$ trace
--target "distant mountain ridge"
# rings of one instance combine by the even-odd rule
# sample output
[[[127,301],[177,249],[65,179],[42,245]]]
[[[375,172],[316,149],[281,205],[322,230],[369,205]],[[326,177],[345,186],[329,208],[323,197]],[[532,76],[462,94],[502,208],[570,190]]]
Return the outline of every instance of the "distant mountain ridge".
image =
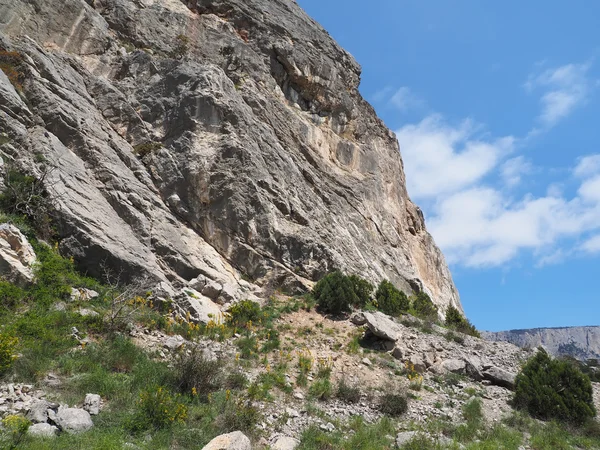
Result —
[[[570,356],[582,360],[600,358],[600,326],[581,326],[579,327],[565,327],[524,329],[495,332],[482,332],[482,337],[488,340],[495,341],[504,341],[512,343],[521,347],[532,347],[543,346],[550,353],[556,356]]]

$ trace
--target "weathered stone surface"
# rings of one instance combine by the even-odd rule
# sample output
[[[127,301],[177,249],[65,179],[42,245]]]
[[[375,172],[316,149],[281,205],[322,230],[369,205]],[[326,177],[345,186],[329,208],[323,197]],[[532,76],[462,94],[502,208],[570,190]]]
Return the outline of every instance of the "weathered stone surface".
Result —
[[[441,365],[445,370],[452,373],[461,374],[465,373],[466,364],[464,360],[458,359],[450,359],[442,362]]]
[[[41,154],[52,168],[46,184],[58,212],[56,222],[61,239],[60,248],[92,275],[100,275],[102,261],[126,282],[141,275],[179,288],[200,274],[224,287],[215,299],[215,289],[202,294],[223,305],[245,298],[252,290],[240,282],[242,273],[266,288],[271,283],[297,288],[321,277],[333,268],[358,273],[376,283],[385,277],[407,292],[423,286],[443,313],[449,304],[461,305],[444,259],[425,227],[422,213],[409,199],[397,140],[359,94],[360,66],[294,3],[287,0],[207,0],[187,2],[164,0],[0,0],[0,39],[5,47],[25,54],[24,102],[3,75],[0,80],[0,127],[12,140],[2,148],[20,167],[40,173],[34,155]],[[188,51],[180,51],[179,34],[189,38]],[[151,51],[124,51],[122,42]]]
[[[196,291],[185,289],[175,297],[175,307],[182,318],[189,320],[195,323],[201,323],[206,324],[210,321],[220,322],[223,318],[221,307],[208,298]]]
[[[203,450],[252,450],[251,442],[250,442],[249,438],[239,431],[234,431],[234,432],[218,436],[212,440],[205,446],[204,445]]]
[[[96,394],[86,394],[84,401],[83,409],[87,411],[91,415],[98,415],[100,411],[101,405],[101,399],[100,395]]]
[[[4,223],[0,225],[0,277],[6,280],[17,284],[24,285],[33,281],[34,276],[32,266],[36,259],[35,253],[31,245],[17,227],[11,224]]]
[[[408,431],[404,432],[401,432],[397,434],[396,441],[396,445],[399,449],[400,448],[409,442],[417,436],[419,434],[415,431]]]
[[[514,389],[515,378],[516,378],[515,374],[509,372],[503,369],[496,367],[490,367],[482,372],[483,378],[489,381],[498,386],[505,387],[509,389]]]
[[[350,318],[350,322],[356,325],[360,326],[366,324],[366,320],[364,316],[361,312],[357,312],[359,313],[354,313]]]
[[[40,423],[47,422],[48,418],[48,410],[50,407],[50,403],[44,400],[40,400],[33,402],[26,416],[31,422],[36,423]]]
[[[70,301],[88,301],[98,297],[99,293],[93,290],[85,288],[72,288],[71,290]]]
[[[397,341],[401,336],[401,327],[388,316],[381,312],[376,311],[374,312],[364,312],[363,315],[367,326],[374,335],[382,339],[393,341]]]
[[[29,427],[27,431],[29,435],[36,437],[47,438],[51,438],[55,437],[58,433],[58,428],[48,423],[35,423]]]
[[[93,423],[90,415],[86,410],[77,408],[70,408],[60,407],[52,420],[59,426],[61,430],[70,433],[78,433],[87,431],[93,427]]]
[[[295,450],[299,446],[300,442],[299,440],[288,436],[283,436],[278,438],[270,448],[273,450]]]

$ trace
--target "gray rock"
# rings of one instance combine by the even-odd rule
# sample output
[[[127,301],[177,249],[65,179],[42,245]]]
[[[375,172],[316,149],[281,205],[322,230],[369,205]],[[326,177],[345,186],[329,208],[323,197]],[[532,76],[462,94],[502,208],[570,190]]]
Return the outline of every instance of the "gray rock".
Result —
[[[362,325],[366,324],[366,320],[362,312],[358,312],[351,315],[350,319],[350,322],[358,326],[362,326]]]
[[[175,307],[181,317],[187,320],[188,316],[191,322],[206,324],[211,321],[219,322],[223,320],[221,308],[211,300],[200,293],[186,288],[175,297]]]
[[[44,400],[37,400],[32,403],[28,412],[26,416],[31,422],[36,423],[42,423],[47,422],[48,418],[48,410],[50,407],[50,403]]]
[[[6,280],[19,285],[25,285],[32,282],[34,276],[32,266],[36,259],[34,250],[25,237],[18,228],[11,224],[4,223],[0,225],[0,276]]]
[[[497,367],[490,367],[482,372],[483,378],[498,386],[504,387],[510,389],[514,389],[514,386],[516,375],[505,370]]]
[[[425,372],[426,368],[426,365],[421,356],[420,356],[416,354],[412,354],[408,359],[409,363],[413,366],[414,370],[415,371],[421,374]]]
[[[214,0],[201,2],[112,0],[0,0],[0,38],[5,46],[26,55],[27,79],[22,91],[25,103],[3,74],[0,78],[0,127],[12,140],[5,152],[22,167],[39,174],[35,154],[41,154],[53,169],[47,179],[50,201],[55,204],[62,251],[91,275],[102,276],[99,262],[104,261],[126,283],[145,275],[152,286],[161,282],[179,286],[201,275],[224,286],[216,300],[226,305],[252,293],[238,281],[242,272],[261,284],[305,288],[333,267],[352,273],[359,273],[374,283],[387,278],[407,293],[422,286],[444,313],[449,304],[462,308],[447,265],[425,226],[423,212],[409,199],[398,141],[359,93],[360,65],[294,2],[258,0]],[[177,56],[180,34],[190,38],[186,56]],[[120,52],[125,41],[149,51]]]
[[[99,317],[100,315],[99,313],[95,311],[88,308],[79,308],[79,309],[75,311],[80,315],[84,317]]]
[[[402,448],[403,446],[409,442],[419,434],[415,431],[404,431],[406,432],[401,432],[397,434],[396,439],[396,445],[398,448]]]
[[[93,290],[85,288],[71,288],[70,301],[88,301],[98,297],[99,293]]]
[[[239,431],[234,431],[234,432],[218,436],[212,440],[205,446],[204,445],[203,450],[252,450],[251,442],[250,442],[249,438]]]
[[[62,431],[69,433],[78,433],[87,431],[93,427],[93,423],[90,415],[86,410],[77,408],[68,408],[60,407],[55,416],[51,418],[58,426]]]
[[[44,438],[55,438],[59,431],[57,427],[52,425],[48,423],[35,423],[28,428],[27,432],[30,436]]]
[[[100,395],[94,394],[86,394],[84,401],[83,409],[87,411],[91,415],[98,415],[100,411],[101,407],[101,399]]]
[[[300,445],[300,441],[294,438],[287,436],[283,436],[278,438],[270,448],[273,450],[294,450]]]
[[[401,336],[401,327],[388,316],[381,312],[377,311],[375,312],[364,312],[363,315],[366,321],[366,324],[371,332],[377,337],[396,342]]]
[[[458,359],[450,359],[442,362],[441,365],[446,371],[458,374],[465,374],[466,364],[464,360]]]
[[[395,359],[399,360],[403,360],[406,354],[406,349],[403,348],[403,347],[396,345],[392,351],[391,350],[391,354]]]

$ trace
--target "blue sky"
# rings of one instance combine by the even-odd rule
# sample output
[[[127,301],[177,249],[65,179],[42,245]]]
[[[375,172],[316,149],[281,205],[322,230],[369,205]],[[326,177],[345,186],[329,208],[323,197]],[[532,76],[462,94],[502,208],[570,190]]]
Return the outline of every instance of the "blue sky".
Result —
[[[478,0],[438,1],[381,0],[374,2],[351,0],[297,0],[300,5],[327,30],[363,67],[361,92],[399,138],[411,198],[424,209],[428,227],[447,257],[468,317],[481,329],[492,330],[554,326],[600,325],[600,298],[598,286],[600,275],[600,39],[600,2],[527,1],[482,2]]]

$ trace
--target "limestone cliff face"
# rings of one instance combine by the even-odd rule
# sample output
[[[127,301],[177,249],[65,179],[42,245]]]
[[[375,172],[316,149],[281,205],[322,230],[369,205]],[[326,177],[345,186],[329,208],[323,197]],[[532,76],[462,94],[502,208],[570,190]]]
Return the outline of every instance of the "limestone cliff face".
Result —
[[[183,284],[200,275],[249,292],[272,281],[293,286],[317,279],[334,268],[357,273],[376,282],[386,277],[407,291],[424,288],[444,310],[449,304],[462,308],[443,256],[425,228],[422,212],[409,200],[398,142],[359,93],[360,66],[292,0],[0,0],[0,45],[25,55],[23,91],[18,93],[0,72],[0,127],[11,139],[1,147],[5,155],[33,168],[41,155],[54,167],[47,182],[57,207],[61,247],[94,274],[100,261],[107,261],[130,278],[144,272],[173,284]]]
[[[504,331],[498,332],[482,332],[483,337],[488,340],[509,342],[522,347],[534,348],[542,345],[550,353],[556,356],[571,356],[581,360],[590,359],[600,359],[600,327],[596,326],[588,326],[586,327],[574,327],[542,328]]]

